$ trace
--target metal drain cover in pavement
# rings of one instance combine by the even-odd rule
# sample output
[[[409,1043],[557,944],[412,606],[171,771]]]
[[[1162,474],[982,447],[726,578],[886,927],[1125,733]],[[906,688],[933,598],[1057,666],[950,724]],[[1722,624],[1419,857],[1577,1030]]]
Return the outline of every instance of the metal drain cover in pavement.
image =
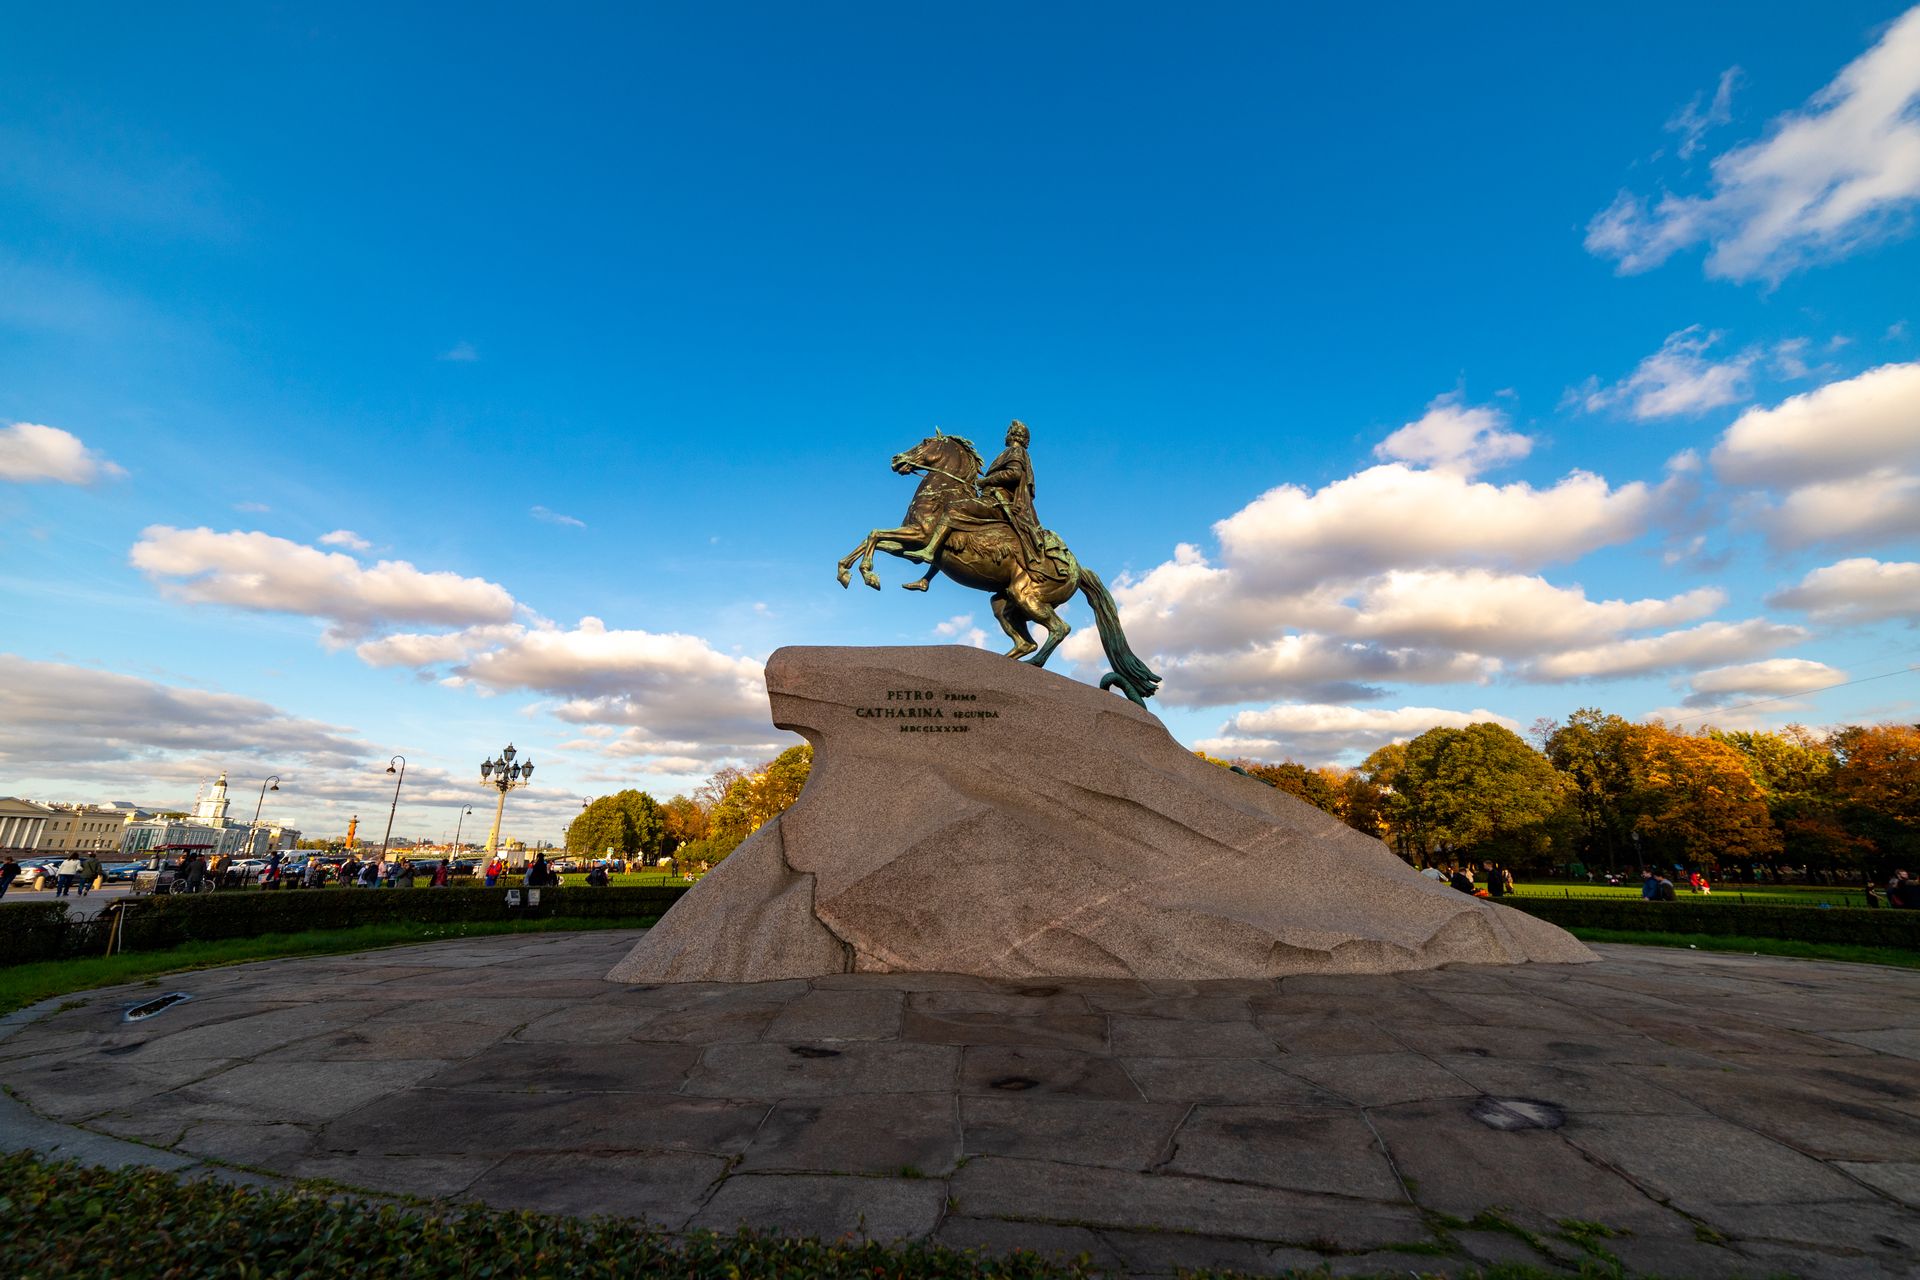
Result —
[[[1488,1127],[1502,1131],[1512,1131],[1528,1129],[1557,1129],[1563,1125],[1566,1117],[1564,1111],[1556,1105],[1538,1100],[1484,1096],[1475,1101],[1470,1111],[1472,1117]]]
[[[183,992],[171,992],[127,1009],[122,1017],[125,1022],[140,1022],[162,1013],[180,1003],[192,999],[191,994]]]

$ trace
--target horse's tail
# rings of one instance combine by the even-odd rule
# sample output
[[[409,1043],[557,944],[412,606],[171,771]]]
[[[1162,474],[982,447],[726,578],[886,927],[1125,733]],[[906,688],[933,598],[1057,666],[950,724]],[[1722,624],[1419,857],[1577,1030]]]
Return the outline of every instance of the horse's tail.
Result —
[[[1099,576],[1082,565],[1080,589],[1092,607],[1105,654],[1113,669],[1100,680],[1100,688],[1105,689],[1117,685],[1128,698],[1144,708],[1146,699],[1154,695],[1162,680],[1131,650],[1122,627],[1116,603]]]

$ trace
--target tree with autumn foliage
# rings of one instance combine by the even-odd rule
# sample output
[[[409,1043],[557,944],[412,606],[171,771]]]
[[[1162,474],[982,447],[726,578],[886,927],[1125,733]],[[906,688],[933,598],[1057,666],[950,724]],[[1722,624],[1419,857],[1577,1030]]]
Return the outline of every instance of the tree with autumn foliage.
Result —
[[[1748,761],[1740,750],[1708,734],[1684,735],[1656,722],[1633,726],[1629,739],[1633,786],[1631,806],[1642,859],[1650,865],[1716,868],[1722,862],[1737,866],[1775,861],[1782,851],[1782,839],[1769,811],[1765,794],[1748,769]]]
[[[1876,726],[1849,726],[1833,733],[1828,740],[1837,762],[1831,782],[1841,824],[1849,834],[1867,843],[1880,863],[1920,861],[1920,726],[1888,724]]]

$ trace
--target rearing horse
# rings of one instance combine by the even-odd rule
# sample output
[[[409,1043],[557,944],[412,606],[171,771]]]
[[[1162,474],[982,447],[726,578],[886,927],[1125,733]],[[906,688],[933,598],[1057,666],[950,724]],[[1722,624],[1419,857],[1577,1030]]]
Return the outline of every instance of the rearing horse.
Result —
[[[1115,602],[1099,576],[1078,563],[1064,544],[1050,534],[1041,556],[1050,573],[1036,572],[1027,565],[1014,529],[1007,523],[956,522],[926,575],[904,587],[923,591],[937,572],[961,585],[990,593],[993,614],[1013,644],[1007,655],[1042,667],[1072,628],[1055,610],[1078,590],[1092,607],[1105,654],[1113,669],[1100,680],[1100,688],[1116,687],[1141,707],[1156,691],[1161,679],[1129,648]],[[862,580],[877,591],[882,584],[873,567],[876,551],[898,555],[925,546],[944,512],[957,501],[977,502],[975,483],[983,462],[969,440],[937,432],[912,449],[894,456],[890,466],[898,474],[925,473],[898,528],[873,530],[838,566],[837,581],[846,588],[856,559]],[[1049,633],[1044,644],[1036,644],[1027,628],[1036,621]]]

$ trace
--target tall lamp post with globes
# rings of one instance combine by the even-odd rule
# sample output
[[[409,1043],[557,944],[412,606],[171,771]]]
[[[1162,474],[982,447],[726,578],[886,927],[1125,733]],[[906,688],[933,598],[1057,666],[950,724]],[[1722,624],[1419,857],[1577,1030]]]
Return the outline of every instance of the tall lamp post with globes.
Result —
[[[491,863],[498,847],[506,795],[510,789],[529,784],[534,768],[531,758],[515,764],[516,750],[510,742],[496,759],[483,759],[480,769],[481,779],[499,792],[495,819],[489,833],[486,852],[487,863]]]
[[[404,755],[396,755],[391,758],[386,773],[397,774],[394,796],[390,808],[389,820],[381,847],[380,862],[385,864],[395,814],[397,807],[397,800],[404,777],[406,762]]]

